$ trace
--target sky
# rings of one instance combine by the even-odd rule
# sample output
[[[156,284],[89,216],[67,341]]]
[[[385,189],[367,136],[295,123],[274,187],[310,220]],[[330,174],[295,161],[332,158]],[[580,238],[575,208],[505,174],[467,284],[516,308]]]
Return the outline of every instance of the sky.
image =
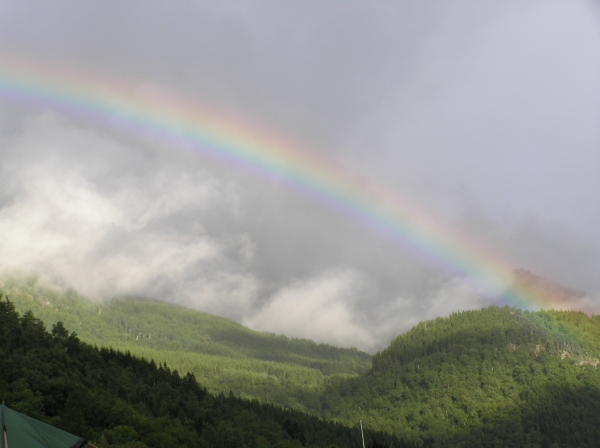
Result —
[[[0,2],[0,65],[9,58],[124,82],[149,95],[178,95],[278,136],[342,169],[367,190],[381,187],[414,204],[435,221],[455,228],[521,268],[588,294],[588,300],[600,309],[600,4],[589,1],[265,1],[77,2],[46,3],[4,0]],[[228,317],[255,329],[375,352],[420,321],[494,303],[457,270],[440,268],[433,254],[422,256],[326,203],[273,180],[174,144],[123,132],[51,108],[0,98],[0,271],[40,275],[98,301],[124,295],[147,296]]]

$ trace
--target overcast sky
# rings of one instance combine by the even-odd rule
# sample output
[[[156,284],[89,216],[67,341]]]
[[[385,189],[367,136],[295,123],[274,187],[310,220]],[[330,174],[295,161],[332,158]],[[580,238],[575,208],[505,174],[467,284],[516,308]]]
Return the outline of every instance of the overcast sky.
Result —
[[[360,178],[386,187],[509,257],[513,265],[585,292],[595,301],[600,292],[600,5],[590,1],[386,1],[105,2],[101,1],[26,2],[0,0],[0,65],[3,55],[125,80],[141,87],[168,88],[198,103],[217,106],[322,154]],[[375,351],[419,321],[489,304],[464,281],[411,254],[334,211],[277,184],[179,148],[126,135],[53,111],[0,100],[0,269],[46,275],[96,300],[129,294],[150,296],[232,318],[252,328]]]

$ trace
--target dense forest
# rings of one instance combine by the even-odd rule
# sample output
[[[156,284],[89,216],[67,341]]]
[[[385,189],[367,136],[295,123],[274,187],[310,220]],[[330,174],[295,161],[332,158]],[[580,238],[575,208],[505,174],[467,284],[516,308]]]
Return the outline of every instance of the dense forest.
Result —
[[[98,349],[82,342],[61,323],[54,324],[51,333],[46,331],[44,324],[30,312],[20,316],[10,301],[0,299],[0,395],[9,407],[90,440],[98,448],[112,447],[133,448],[156,447],[314,447],[361,447],[361,429],[321,420],[298,412],[222,394],[215,396],[199,385],[193,374],[181,375],[167,367],[110,349]],[[393,436],[366,430],[365,437],[370,447],[405,446]]]
[[[598,369],[600,342],[600,316],[589,317],[579,312],[558,312],[554,311],[524,312],[517,309],[491,307],[483,310],[457,313],[447,318],[424,322],[394,340],[388,348],[374,357],[372,369],[359,377],[332,383],[322,398],[322,415],[344,422],[361,419],[370,427],[394,433],[403,440],[426,446],[497,446],[590,447],[600,445],[600,373]]]
[[[4,286],[21,310],[33,309],[49,327],[54,326],[51,346],[72,350],[65,344],[73,338],[56,319],[63,316],[92,343],[102,347],[98,351],[85,344],[77,343],[99,369],[125,369],[116,376],[126,383],[123,390],[145,390],[154,377],[189,385],[199,383],[198,401],[203,405],[202,430],[191,431],[192,414],[179,415],[163,391],[152,400],[166,399],[165,404],[145,401],[134,393],[111,389],[110,379],[97,373],[112,394],[106,409],[121,406],[140,418],[180,419],[171,426],[195,434],[211,443],[211,415],[227,415],[226,422],[235,421],[240,413],[267,415],[279,422],[267,440],[272,445],[291,442],[290,430],[300,445],[320,445],[324,439],[340,446],[361,446],[356,425],[360,420],[369,431],[370,443],[379,442],[394,446],[527,447],[590,447],[600,445],[600,316],[591,317],[579,312],[542,311],[528,312],[509,307],[463,312],[425,322],[396,338],[388,348],[372,357],[353,349],[344,349],[252,331],[232,321],[167,304],[139,299],[125,299],[98,305],[87,301],[73,293],[42,290],[36,283]],[[63,408],[53,408],[53,386],[33,387],[37,378],[23,370],[1,388],[17,409],[64,425],[65,429],[76,431],[69,419],[62,420],[68,400],[74,399],[66,387],[61,389]],[[79,426],[102,446],[124,442],[112,432],[143,430],[133,421],[100,417],[96,426]],[[341,439],[318,438],[308,434],[321,423],[319,417],[336,423]],[[37,328],[43,325],[27,312],[18,321]],[[262,446],[248,434],[240,446]],[[150,369],[139,378],[146,385],[137,385],[138,369]],[[286,421],[299,423],[299,432],[292,428]],[[162,406],[169,409],[166,414],[155,411]],[[143,439],[147,446],[159,446],[148,440]],[[187,373],[182,378],[171,369]],[[69,367],[80,361],[65,361]],[[122,353],[130,352],[145,359]]]
[[[93,345],[121,350],[162,364],[166,362],[170,368],[193,373],[200,383],[212,393],[228,393],[232,390],[236,396],[272,403],[298,410],[314,413],[319,407],[319,398],[330,378],[351,378],[371,367],[371,355],[353,349],[339,348],[306,340],[253,331],[231,320],[175,305],[141,298],[123,298],[101,303],[94,303],[68,290],[30,278],[3,278],[0,282],[0,292],[9,297],[19,312],[24,313],[30,310],[49,327],[60,320],[83,341]]]

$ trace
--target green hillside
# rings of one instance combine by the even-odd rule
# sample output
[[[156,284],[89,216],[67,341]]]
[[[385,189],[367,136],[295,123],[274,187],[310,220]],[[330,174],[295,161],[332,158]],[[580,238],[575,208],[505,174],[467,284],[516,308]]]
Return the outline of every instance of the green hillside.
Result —
[[[423,322],[393,341],[388,348],[374,357],[372,369],[356,378],[338,381],[329,386],[323,397],[323,415],[344,422],[351,422],[360,419],[369,427],[393,433],[405,441],[435,446],[516,446],[575,447],[598,446],[600,438],[600,373],[598,369],[600,348],[600,316],[591,318],[580,312],[522,312],[516,309],[491,307],[486,309],[453,314],[448,318]]]
[[[600,434],[600,317],[589,317],[582,313],[549,311],[527,312],[507,307],[464,312],[422,323],[395,339],[387,349],[372,358],[354,349],[340,349],[322,344],[252,331],[232,321],[160,302],[129,298],[98,305],[85,300],[73,293],[66,293],[29,281],[5,282],[1,290],[10,296],[19,310],[33,310],[49,327],[59,319],[90,343],[126,350],[183,372],[193,372],[199,383],[214,392],[232,392],[236,395],[311,413],[353,428],[360,419],[367,429],[394,435],[397,444],[409,446],[513,447],[597,447]]]
[[[361,446],[361,429],[323,421],[313,416],[235,397],[231,394],[214,396],[201,387],[192,374],[181,375],[164,365],[160,365],[113,350],[96,348],[81,342],[61,324],[54,325],[50,334],[30,311],[21,316],[14,310],[14,304],[0,298],[0,397],[8,407],[87,439],[99,448],[158,448],[177,447],[200,448],[216,447],[229,448],[327,448]],[[367,445],[371,448],[404,445],[392,436],[367,430],[365,437]]]
[[[328,380],[356,375],[370,367],[371,356],[355,349],[338,348],[304,339],[296,339],[253,331],[231,320],[161,302],[138,298],[124,298],[100,304],[93,303],[72,292],[66,292],[55,287],[42,285],[34,279],[3,279],[0,292],[9,297],[20,313],[30,310],[49,327],[61,320],[66,327],[76,332],[80,339],[90,344],[122,350],[161,363],[165,362],[173,369],[194,374],[200,383],[214,393],[233,391],[238,396],[272,402],[298,410],[313,411],[319,408],[318,399]]]

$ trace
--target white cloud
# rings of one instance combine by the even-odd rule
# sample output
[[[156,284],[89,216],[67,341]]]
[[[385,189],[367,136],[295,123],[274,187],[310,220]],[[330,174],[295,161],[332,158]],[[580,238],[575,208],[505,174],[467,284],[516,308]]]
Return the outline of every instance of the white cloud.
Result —
[[[349,271],[334,271],[303,282],[299,281],[278,291],[262,309],[252,316],[244,319],[243,323],[253,329],[285,334],[291,336],[310,339],[335,345],[359,347],[364,350],[372,349],[374,343],[368,331],[360,324],[352,305],[361,286],[357,273]]]
[[[208,211],[228,203],[232,189],[201,171],[180,170],[178,156],[171,154],[171,162],[152,167],[152,160],[145,160],[139,149],[129,147],[109,138],[45,117],[29,123],[23,135],[3,154],[1,184],[4,199],[0,204],[0,267],[3,271],[34,273],[53,278],[96,300],[118,294],[138,294],[149,295],[225,314],[230,310],[244,310],[255,296],[258,282],[252,275],[238,272],[225,253],[232,246],[243,263],[251,258],[253,244],[248,235],[234,235],[221,240],[206,233],[201,219]]]
[[[256,304],[256,300],[261,284],[260,280],[248,273],[235,273],[222,271],[212,275],[203,276],[200,271],[198,279],[181,284],[177,291],[181,294],[173,299],[182,305],[212,313],[226,316],[237,321],[241,321],[246,316],[251,313]]]
[[[382,348],[388,345],[390,341],[400,334],[409,330],[421,321],[447,316],[454,312],[483,308],[490,305],[489,300],[469,281],[463,278],[453,278],[440,288],[429,293],[424,292],[417,297],[399,297],[388,305],[377,318],[379,323],[374,332],[378,341],[378,346]]]

